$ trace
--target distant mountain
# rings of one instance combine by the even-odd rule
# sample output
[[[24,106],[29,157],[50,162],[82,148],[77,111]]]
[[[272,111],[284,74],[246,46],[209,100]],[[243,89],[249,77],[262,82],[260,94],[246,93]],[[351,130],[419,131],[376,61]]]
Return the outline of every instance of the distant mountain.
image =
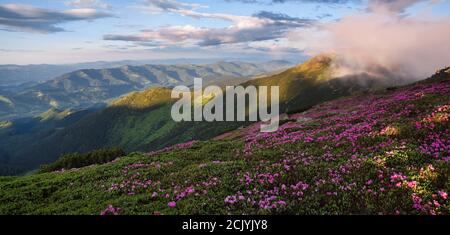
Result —
[[[173,121],[170,115],[172,101],[170,97],[170,89],[164,88],[153,88],[140,92],[134,92],[112,102],[110,106],[98,112],[92,113],[65,127],[28,145],[21,145],[20,149],[10,146],[18,146],[8,143],[8,139],[14,134],[4,138],[0,134],[0,148],[9,155],[8,165],[20,166],[24,170],[29,170],[35,168],[40,164],[55,161],[60,154],[70,152],[83,152],[106,147],[120,147],[128,151],[148,151],[191,140],[206,140],[225,132],[250,124],[246,122],[185,122],[177,123]],[[280,86],[281,112],[298,112],[307,109],[313,105],[357,92],[363,92],[391,86],[394,80],[380,80],[366,76],[364,83],[356,79],[362,75],[347,77],[334,77],[335,68],[333,64],[333,57],[321,56],[312,59],[301,65],[297,66],[275,75],[244,81],[243,86],[253,85]],[[225,66],[214,65],[221,69],[228,71]],[[226,64],[232,67],[237,66],[233,64]],[[134,72],[133,68],[126,67]],[[14,125],[4,130],[11,129]]]
[[[185,59],[176,59],[154,60],[134,60],[112,61],[101,61],[70,64],[62,64],[58,65],[46,64],[18,65],[10,64],[0,65],[0,86],[17,86],[26,83],[34,83],[47,81],[64,74],[83,69],[95,69],[114,68],[128,65],[133,66],[137,66],[149,64],[174,65],[187,64],[207,64],[218,63],[222,60],[216,59],[191,59],[187,58]],[[230,58],[226,61],[238,61],[238,60]],[[285,63],[287,62],[283,61],[281,62]],[[268,71],[270,71],[269,67]]]
[[[178,85],[192,85],[193,78],[200,77],[204,79],[206,83],[217,83],[222,82],[228,79],[245,78],[247,80],[254,76],[265,74],[284,69],[290,66],[289,62],[283,61],[275,61],[271,62],[258,63],[236,62],[220,62],[215,64],[201,65],[147,65],[133,66],[127,65],[114,68],[102,69],[85,69],[65,74],[61,76],[46,82],[26,88],[17,93],[2,95],[4,100],[9,100],[13,105],[7,106],[0,106],[0,120],[10,119],[12,117],[20,117],[37,115],[42,112],[51,108],[65,109],[70,108],[86,108],[99,103],[103,103],[130,92],[142,90],[151,87],[170,87]]]
[[[24,83],[34,83],[46,81],[50,80],[58,76],[77,70],[84,69],[105,68],[121,66],[128,64],[139,64],[141,63],[130,61],[120,61],[116,62],[103,62],[81,63],[77,64],[57,65],[44,64],[28,65],[0,65],[0,86],[16,86],[20,85]]]

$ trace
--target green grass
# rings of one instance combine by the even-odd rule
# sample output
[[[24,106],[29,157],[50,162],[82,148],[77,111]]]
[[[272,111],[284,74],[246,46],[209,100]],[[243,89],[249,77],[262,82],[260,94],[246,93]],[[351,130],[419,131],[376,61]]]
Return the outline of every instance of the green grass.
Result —
[[[315,141],[298,141],[269,145],[271,140],[276,140],[277,133],[258,140],[259,145],[251,148],[250,154],[243,154],[248,145],[242,138],[204,141],[177,146],[162,152],[147,154],[136,152],[102,165],[94,165],[62,172],[35,174],[19,177],[0,177],[0,214],[99,214],[110,205],[119,209],[122,215],[174,214],[413,214],[450,214],[450,202],[447,195],[450,191],[450,161],[444,159],[449,153],[439,148],[437,156],[422,152],[421,146],[430,144],[429,134],[436,134],[445,141],[444,133],[449,130],[449,120],[423,119],[430,116],[439,117],[448,115],[448,82],[430,79],[427,86],[439,90],[417,97],[417,91],[408,87],[375,95],[349,97],[314,107],[306,112],[319,115],[284,131],[283,137],[293,132],[293,137],[309,133],[314,135]],[[200,127],[180,129],[186,137],[194,134],[205,135]],[[361,128],[347,137],[359,136],[352,141],[336,138],[346,131],[350,131],[355,127]],[[433,121],[434,127],[415,128],[418,121],[426,125]],[[267,199],[278,204],[267,207],[261,206]],[[230,203],[230,197],[238,197],[245,194],[244,199]],[[127,121],[127,129],[141,121]],[[167,205],[172,200],[178,202],[174,208]],[[371,123],[372,119],[363,115],[376,116],[376,123]],[[370,133],[361,127],[371,125]],[[332,138],[322,141],[317,139],[324,136]],[[278,193],[283,187],[288,188],[282,193]],[[412,98],[401,100],[411,94]],[[348,124],[346,129],[339,124]],[[242,134],[247,130],[238,130]]]
[[[252,172],[257,167],[262,165],[267,167],[280,160],[283,150],[293,151],[297,149],[320,155],[320,146],[287,145],[282,148],[258,152],[250,158],[236,156],[234,150],[242,148],[241,141],[209,141],[196,144],[191,149],[171,151],[157,156],[148,156],[138,153],[134,153],[115,162],[102,165],[95,165],[80,169],[67,171],[63,173],[48,173],[19,177],[0,177],[0,214],[98,214],[110,204],[121,209],[121,214],[145,215],[156,213],[167,214],[315,214],[353,214],[394,213],[394,208],[400,208],[402,213],[413,213],[408,192],[403,189],[395,189],[379,197],[369,197],[356,190],[349,191],[335,198],[324,195],[326,188],[318,192],[310,192],[300,201],[289,201],[289,207],[270,211],[247,206],[226,207],[223,199],[245,188],[235,175],[239,172]],[[339,166],[339,161],[335,162],[319,161],[306,167],[300,167],[284,176],[284,182],[295,182],[299,180],[311,182],[318,178],[327,178],[328,170]],[[174,185],[178,185],[182,188],[197,183],[205,182],[216,176],[220,181],[217,185],[207,189],[207,194],[196,196],[190,196],[178,202],[176,208],[171,208],[166,205],[174,196]],[[140,189],[132,196],[120,191],[109,192],[108,188],[113,184],[132,179],[149,179],[160,182],[159,186],[146,189]],[[381,168],[375,161],[367,161],[361,169],[345,177],[361,186]],[[385,160],[389,164],[398,167],[411,165],[411,161],[417,156],[417,152],[401,151]],[[132,170],[127,173],[122,172],[125,167],[135,163],[159,163],[162,168],[148,167]],[[156,188],[161,189],[170,194],[169,198],[152,199],[151,195]],[[448,174],[449,163],[434,166],[439,174]],[[449,214],[450,210],[447,204],[445,211]],[[337,153],[345,149],[336,149]],[[195,188],[200,191],[203,187]],[[448,190],[450,185],[446,181]]]

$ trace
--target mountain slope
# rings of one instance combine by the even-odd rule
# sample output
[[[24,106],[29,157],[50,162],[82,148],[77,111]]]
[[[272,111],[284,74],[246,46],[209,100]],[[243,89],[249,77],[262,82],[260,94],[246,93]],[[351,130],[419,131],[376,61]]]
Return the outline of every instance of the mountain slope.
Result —
[[[22,161],[18,156],[22,156],[22,152],[30,149],[31,147],[50,136],[77,122],[97,110],[96,109],[76,111],[77,110],[64,110],[50,109],[39,117],[17,119],[13,121],[6,121],[0,122],[0,173],[4,175],[11,175],[20,174],[33,168],[25,167],[42,161],[35,155],[31,154]],[[43,148],[41,150],[43,154],[47,150]]]
[[[192,85],[193,78],[198,77],[202,78],[208,83],[222,82],[227,79],[247,77],[247,81],[252,76],[264,74],[286,68],[290,63],[277,60],[272,62],[260,63],[256,64],[243,62],[220,62],[215,64],[205,65],[157,65],[123,66],[115,68],[103,69],[86,69],[73,72],[66,74],[49,81],[25,89],[16,94],[11,94],[5,97],[13,102],[16,106],[9,108],[0,106],[0,120],[2,115],[10,117],[14,114],[18,117],[38,115],[40,113],[51,108],[67,109],[68,108],[85,108],[100,103],[104,103],[111,99],[116,98],[129,92],[142,90],[151,87],[172,87],[178,85]]]
[[[450,158],[449,138],[450,94],[450,73],[443,70],[432,78],[409,86],[358,95],[329,102],[316,106],[305,112],[290,115],[277,132],[266,134],[258,133],[256,125],[240,130],[241,137],[202,142],[189,142],[160,151],[145,154],[134,153],[110,163],[82,168],[20,177],[0,177],[0,214],[168,214],[370,214],[450,214]]]
[[[127,151],[146,151],[158,149],[171,145],[191,140],[206,140],[223,133],[250,124],[246,122],[185,122],[177,123],[173,121],[170,114],[172,102],[169,89],[157,88],[127,95],[113,102],[111,106],[101,111],[88,116],[73,124],[20,149],[12,148],[5,144],[3,151],[9,154],[9,164],[18,165],[27,170],[36,169],[40,164],[54,162],[60,154],[71,152],[84,152],[106,147],[120,147]],[[243,86],[252,85],[279,85],[282,105],[281,112],[293,112],[306,109],[313,105],[359,91],[363,91],[388,86],[377,82],[378,86],[370,86],[354,84],[347,78],[333,78],[331,63],[333,58],[322,56],[313,59],[303,64],[276,75],[254,79],[243,84]]]
[[[302,64],[275,75],[252,80],[245,83],[242,85],[267,86],[280,86],[280,106],[283,111],[292,112],[298,110],[302,110],[323,101],[331,100],[339,97],[349,95],[356,92],[365,92],[391,86],[404,84],[393,77],[383,78],[375,77],[365,74],[356,74],[344,76],[336,76],[340,67],[338,63],[341,58],[336,55],[320,55],[309,60]]]

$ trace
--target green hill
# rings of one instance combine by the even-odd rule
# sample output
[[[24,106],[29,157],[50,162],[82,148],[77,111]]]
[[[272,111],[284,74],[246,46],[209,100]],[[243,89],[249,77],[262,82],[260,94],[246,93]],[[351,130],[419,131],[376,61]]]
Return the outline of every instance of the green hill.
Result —
[[[318,105],[305,112],[291,114],[276,133],[262,134],[257,131],[258,123],[236,131],[238,135],[225,135],[215,140],[200,142],[188,142],[155,152],[145,153],[133,153],[109,163],[81,168],[19,177],[0,177],[0,214],[137,214],[141,215],[164,214],[368,214],[376,215],[383,214],[450,214],[450,203],[448,196],[450,189],[449,129],[450,74],[443,70],[430,79],[409,86],[386,89],[335,100]]]
[[[250,124],[245,122],[185,122],[177,123],[173,121],[170,114],[171,108],[170,90],[163,88],[154,88],[141,92],[135,92],[113,101],[111,105],[105,109],[87,116],[74,123],[43,138],[39,138],[36,142],[22,146],[5,144],[10,137],[0,140],[0,146],[3,146],[3,152],[9,156],[7,164],[19,166],[27,170],[36,169],[39,165],[55,161],[61,154],[73,152],[85,152],[106,147],[119,147],[128,152],[135,151],[149,151],[163,148],[167,146],[192,140],[206,140],[223,133]],[[282,112],[293,112],[306,109],[316,104],[357,92],[388,86],[374,79],[371,85],[363,85],[353,81],[358,78],[333,78],[332,58],[328,56],[321,56],[312,59],[303,64],[276,75],[254,79],[243,84],[243,86],[252,85],[261,86],[280,85],[281,105]]]

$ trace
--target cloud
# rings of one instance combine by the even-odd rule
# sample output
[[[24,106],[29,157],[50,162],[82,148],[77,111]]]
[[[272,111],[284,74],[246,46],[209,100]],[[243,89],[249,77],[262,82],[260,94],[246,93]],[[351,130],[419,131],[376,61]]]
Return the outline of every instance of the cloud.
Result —
[[[311,3],[330,4],[342,4],[350,2],[359,1],[357,0],[227,0],[225,1],[232,2],[238,2],[247,3],[252,4],[250,3],[269,4],[280,4],[288,2],[292,2]]]
[[[228,27],[222,28],[214,28],[198,27],[190,25],[182,26],[173,26],[144,30],[137,34],[133,35],[104,35],[105,40],[127,41],[136,42],[163,42],[180,45],[184,43],[189,45],[208,46],[237,43],[270,40],[283,37],[285,33],[289,28],[298,27],[305,27],[313,23],[309,20],[274,20],[261,15],[253,17],[243,17],[242,21],[234,20],[234,18],[239,16],[227,16],[233,19],[234,24]]]
[[[414,15],[406,16],[399,15],[396,11],[373,11],[347,16],[336,22],[325,24],[317,30],[323,32],[319,38],[316,34],[308,34],[304,32],[292,33],[288,36],[292,42],[303,40],[308,46],[305,51],[312,56],[322,53],[335,53],[342,57],[343,73],[359,73],[369,71],[373,68],[383,68],[404,79],[413,80],[421,79],[430,75],[440,68],[447,66],[450,61],[450,32],[450,16],[442,17],[434,17],[423,12]],[[395,10],[401,9],[403,6]]]
[[[144,43],[149,42],[162,42],[169,45],[202,46],[208,46],[237,43],[249,41],[258,41],[276,38],[278,33],[273,30],[266,30],[266,27],[249,27],[241,28],[237,26],[226,28],[212,28],[198,27],[190,25],[184,26],[173,26],[161,28],[144,30],[135,35],[105,35],[103,39],[108,40],[123,41],[140,42]]]
[[[94,9],[74,9],[61,11],[39,8],[27,5],[11,4],[2,4],[0,7],[0,25],[6,26],[9,29],[18,31],[42,33],[51,33],[65,31],[64,29],[58,26],[59,25],[64,23],[76,21],[93,20],[112,16],[111,14],[98,11]]]
[[[398,13],[403,13],[407,8],[412,6],[420,2],[438,2],[435,0],[431,0],[433,1],[427,0],[371,0],[369,3],[369,7],[368,9],[372,11],[378,11],[385,10]]]
[[[77,8],[85,8],[104,9],[110,9],[111,7],[110,5],[105,2],[101,0],[71,0],[66,2],[67,5]]]
[[[415,4],[422,2],[430,2],[430,0],[226,0],[229,2],[238,2],[247,3],[252,4],[250,3],[267,4],[281,4],[290,2],[305,3],[330,4],[345,4],[349,3],[366,4],[368,5],[367,10],[371,11],[383,9],[389,11],[393,12],[402,13],[409,7]],[[432,0],[432,2],[437,2],[440,0]]]
[[[279,24],[281,24],[285,26],[289,26],[288,25],[296,27],[301,26],[305,26],[309,25],[313,23],[313,20],[309,19],[294,17],[292,17],[286,14],[281,13],[277,13],[266,11],[262,11],[252,16],[263,19],[268,19],[273,21]]]
[[[281,38],[290,28],[307,27],[313,24],[314,20],[292,17],[284,14],[265,11],[260,12],[251,16],[244,16],[220,13],[203,13],[196,10],[202,7],[207,7],[191,3],[183,3],[172,0],[157,0],[153,1],[147,1],[147,10],[152,9],[151,13],[164,11],[178,14],[184,16],[200,19],[205,18],[218,19],[230,22],[230,26],[222,28],[216,28],[198,27],[190,25],[178,26],[170,26],[143,30],[135,34],[129,35],[118,35],[116,34],[104,35],[105,40],[136,42],[141,44],[146,43],[155,43],[164,44],[168,46],[172,45],[199,46],[210,46],[270,40]]]
[[[143,8],[145,9],[149,12],[151,13],[155,13],[174,12],[184,10],[193,10],[206,6],[204,6],[200,4],[179,2],[175,0],[145,0]]]

